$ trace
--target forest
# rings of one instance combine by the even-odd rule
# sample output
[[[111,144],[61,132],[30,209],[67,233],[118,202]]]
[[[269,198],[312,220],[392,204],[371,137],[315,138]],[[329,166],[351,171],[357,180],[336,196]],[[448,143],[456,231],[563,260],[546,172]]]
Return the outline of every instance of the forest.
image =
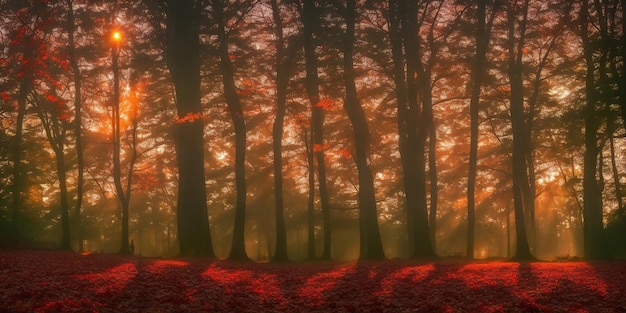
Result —
[[[0,11],[0,247],[19,247],[158,256],[208,256],[222,259],[268,261],[418,259],[451,258],[537,260],[626,258],[626,79],[623,68],[626,57],[626,0],[485,0],[187,0],[100,1],[88,0],[1,0]]]

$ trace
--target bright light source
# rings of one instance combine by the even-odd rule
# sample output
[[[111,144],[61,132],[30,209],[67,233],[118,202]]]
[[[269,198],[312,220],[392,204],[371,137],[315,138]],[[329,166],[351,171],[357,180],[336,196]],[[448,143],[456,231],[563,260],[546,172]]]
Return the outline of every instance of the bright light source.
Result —
[[[112,39],[115,41],[120,41],[121,39],[121,33],[117,31],[114,31],[112,35]]]

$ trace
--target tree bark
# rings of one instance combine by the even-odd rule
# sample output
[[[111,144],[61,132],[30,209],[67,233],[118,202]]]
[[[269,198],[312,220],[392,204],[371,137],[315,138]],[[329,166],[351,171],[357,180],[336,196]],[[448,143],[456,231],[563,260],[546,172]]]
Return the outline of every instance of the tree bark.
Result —
[[[320,105],[319,84],[317,57],[315,53],[316,45],[314,38],[315,30],[319,22],[319,19],[315,2],[305,0],[303,7],[302,16],[304,39],[304,51],[306,72],[305,85],[306,90],[311,106],[312,113],[311,148],[317,165],[318,183],[324,229],[324,246],[321,258],[327,260],[331,258],[331,229],[330,204],[326,179],[325,155],[324,150],[324,137],[323,132],[325,113],[323,109]]]
[[[277,37],[276,44],[276,104],[277,109],[272,133],[273,143],[274,179],[276,226],[276,250],[272,259],[274,262],[284,262],[289,261],[287,247],[287,238],[284,211],[282,151],[283,127],[286,110],[286,104],[287,90],[292,59],[286,50],[283,30],[282,19],[277,0],[271,0],[272,13],[275,26],[275,33]]]
[[[595,80],[595,66],[592,47],[591,46],[588,31],[589,8],[588,4],[588,0],[583,0],[580,14],[581,30],[581,34],[587,70],[585,79],[586,99],[585,115],[584,119],[585,123],[585,140],[583,188],[583,238],[585,253],[585,257],[589,259],[606,259],[610,257],[608,245],[604,232],[602,206],[602,189],[597,180],[597,157],[599,152],[597,136],[597,132],[600,124],[596,109],[598,102]]]
[[[117,197],[121,210],[121,233],[120,254],[129,254],[129,240],[128,217],[129,209],[128,207],[130,195],[125,193],[121,179],[121,161],[120,157],[121,151],[120,124],[120,108],[119,63],[119,43],[114,43],[115,47],[112,48],[112,64],[114,81],[112,119],[111,119],[113,154],[113,178]]]
[[[27,95],[32,88],[32,78],[29,78],[25,75],[20,86],[17,101],[17,113],[15,134],[13,138],[12,157],[13,166],[12,171],[12,205],[11,214],[13,243],[17,244],[21,237],[20,215],[22,210],[22,202],[24,183],[24,170],[22,165],[23,151],[22,145],[23,137],[23,125],[26,109],[26,101]]]
[[[306,150],[308,173],[308,192],[307,201],[308,239],[307,248],[308,259],[313,260],[317,258],[316,252],[315,233],[315,208],[314,204],[315,188],[315,173],[314,157],[312,147],[312,139],[309,141],[309,136],[305,131],[304,136]],[[311,130],[313,125],[311,120]]]
[[[467,236],[466,257],[472,259],[474,255],[475,225],[475,186],[477,171],[479,131],[479,106],[481,89],[486,61],[486,55],[490,39],[491,28],[495,14],[493,11],[487,23],[486,20],[486,3],[480,0],[477,5],[477,23],[475,31],[476,45],[475,59],[471,71],[472,80],[470,81],[471,87],[470,110],[470,145],[469,166],[467,200],[468,204],[467,223]]]
[[[409,241],[412,256],[416,258],[432,258],[436,257],[430,236],[427,203],[426,199],[425,144],[428,128],[420,127],[418,122],[421,114],[419,104],[421,81],[417,81],[424,73],[419,58],[420,54],[418,33],[419,29],[417,18],[418,14],[418,2],[402,0],[390,0],[389,4],[390,14],[390,37],[392,49],[393,72],[398,111],[399,150],[403,167],[403,177]]]
[[[67,27],[68,37],[68,48],[69,60],[74,76],[74,103],[75,113],[74,124],[75,146],[77,157],[77,171],[76,200],[74,210],[74,216],[76,227],[74,236],[78,244],[78,251],[83,253],[84,247],[83,248],[81,213],[83,200],[84,170],[83,148],[82,139],[82,106],[81,89],[82,83],[81,74],[76,54],[76,50],[74,37],[74,33],[76,28],[74,15],[73,4],[72,0],[67,0],[68,10],[68,23]]]
[[[347,0],[345,10],[346,30],[344,40],[343,58],[344,80],[346,91],[344,106],[352,125],[355,145],[355,161],[358,173],[359,188],[358,195],[360,238],[360,260],[379,260],[385,258],[378,222],[378,218],[372,174],[368,163],[369,143],[369,130],[366,117],[358,97],[356,86],[353,59],[354,51],[356,10],[355,5],[355,0]]]
[[[64,150],[65,142],[65,126],[61,120],[59,114],[52,110],[49,112],[39,96],[33,93],[33,102],[44,129],[46,136],[55,156],[57,171],[57,177],[59,181],[59,195],[61,222],[61,244],[60,249],[70,251],[71,247],[68,193]]]
[[[61,215],[62,236],[61,245],[61,250],[71,251],[70,227],[69,214],[68,192],[66,175],[65,160],[63,145],[63,136],[59,140],[59,145],[55,150],[56,159],[59,182],[60,193]]]
[[[245,249],[245,232],[246,198],[245,163],[246,141],[246,127],[241,102],[236,90],[233,66],[232,66],[228,49],[228,38],[226,32],[226,27],[224,17],[224,8],[222,0],[215,0],[213,3],[215,18],[218,28],[219,53],[220,61],[220,70],[222,75],[225,98],[234,127],[235,133],[235,147],[236,151],[235,162],[235,169],[236,201],[232,248],[228,259],[248,259]]]
[[[534,194],[531,193],[528,173],[529,167],[526,159],[530,149],[527,133],[527,127],[524,114],[524,107],[522,57],[522,50],[525,40],[526,24],[528,13],[528,0],[523,3],[522,14],[522,19],[519,32],[520,36],[516,44],[515,31],[515,23],[517,19],[514,9],[509,8],[508,15],[509,32],[508,45],[509,58],[508,63],[508,73],[511,92],[510,97],[510,112],[513,137],[512,166],[515,221],[517,248],[513,258],[520,261],[533,259],[528,240],[526,224],[526,213],[532,211],[534,206]]]
[[[178,120],[175,138],[179,178],[177,206],[177,228],[181,256],[213,256],[207,210],[204,165],[203,122],[201,118],[200,61],[199,25],[201,18],[201,9],[199,2],[187,1],[168,0],[160,6],[166,16],[165,45],[166,59],[176,91],[176,104]]]

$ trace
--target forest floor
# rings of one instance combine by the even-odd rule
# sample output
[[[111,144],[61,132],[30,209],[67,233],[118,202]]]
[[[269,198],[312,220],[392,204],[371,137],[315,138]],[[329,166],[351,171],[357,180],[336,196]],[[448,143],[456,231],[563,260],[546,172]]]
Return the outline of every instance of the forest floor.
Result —
[[[46,251],[0,251],[0,312],[258,312],[532,312],[626,312],[626,262],[538,262],[534,263],[441,261],[433,263],[399,260],[380,262],[264,264],[203,259],[153,259],[127,256]]]

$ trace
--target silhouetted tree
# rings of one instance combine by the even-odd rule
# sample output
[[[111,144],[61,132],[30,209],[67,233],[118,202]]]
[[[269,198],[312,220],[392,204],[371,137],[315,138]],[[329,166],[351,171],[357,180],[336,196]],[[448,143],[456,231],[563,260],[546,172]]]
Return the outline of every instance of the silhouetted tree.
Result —
[[[478,134],[481,87],[485,70],[486,60],[486,56],[491,36],[491,30],[496,13],[496,6],[492,5],[491,15],[487,16],[487,4],[484,0],[477,3],[475,34],[476,46],[473,63],[471,69],[471,79],[469,82],[471,92],[470,105],[470,141],[469,172],[467,188],[467,201],[468,205],[467,210],[467,238],[466,257],[473,258],[474,252],[475,230],[475,190],[477,169],[479,132]]]
[[[306,73],[305,84],[306,92],[310,102],[312,115],[310,141],[310,150],[317,164],[317,171],[318,177],[317,181],[320,199],[324,229],[324,246],[321,259],[330,259],[331,247],[331,230],[330,203],[327,184],[325,158],[324,125],[325,113],[319,89],[318,58],[316,54],[316,49],[318,45],[316,38],[317,31],[320,27],[319,7],[317,7],[316,1],[312,1],[304,0],[301,10],[301,17],[303,26],[304,48],[304,53]],[[310,168],[309,171],[314,171],[314,168]]]
[[[274,173],[274,186],[276,217],[276,249],[272,260],[278,262],[289,261],[287,250],[287,235],[284,212],[283,172],[282,145],[284,126],[284,121],[286,110],[287,90],[291,72],[294,62],[296,50],[295,43],[288,44],[285,39],[281,14],[280,5],[286,5],[282,2],[279,4],[277,0],[271,0],[272,15],[274,23],[274,32],[276,36],[275,47],[276,51],[275,62],[276,84],[276,114],[272,130]]]
[[[368,162],[369,155],[370,135],[367,120],[359,99],[355,82],[354,55],[355,29],[355,22],[358,14],[355,0],[347,0],[345,8],[341,8],[344,14],[346,29],[344,37],[343,58],[344,81],[346,92],[344,103],[344,108],[351,122],[353,128],[355,153],[354,158],[358,173],[358,197],[360,240],[360,259],[385,259],[378,223],[378,218],[372,174]]]
[[[84,249],[81,228],[81,212],[83,200],[84,188],[84,171],[82,121],[82,99],[81,95],[82,83],[81,73],[76,52],[76,44],[75,39],[76,25],[73,0],[66,0],[67,10],[67,22],[68,44],[68,55],[73,74],[74,82],[74,125],[75,147],[77,159],[77,171],[76,194],[76,198],[74,206],[74,217],[76,225],[75,238],[78,243],[78,251],[82,253]]]
[[[420,127],[419,119],[424,113],[420,108],[418,99],[421,86],[417,79],[422,79],[423,69],[418,56],[421,56],[419,38],[418,7],[419,3],[415,1],[397,0],[389,0],[390,37],[393,63],[393,77],[396,93],[400,156],[402,163],[405,201],[410,247],[412,255],[419,258],[430,258],[435,257],[429,230],[426,200],[425,165],[424,147],[427,130]]]
[[[604,259],[610,256],[603,225],[603,212],[602,189],[597,179],[597,169],[599,151],[597,133],[601,123],[597,109],[601,104],[596,79],[595,66],[602,68],[605,64],[597,65],[594,56],[595,50],[589,34],[590,13],[589,0],[583,0],[580,10],[580,35],[582,40],[586,65],[585,88],[586,100],[584,119],[585,123],[585,141],[583,191],[583,230],[585,257],[591,259]]]
[[[166,61],[174,84],[178,122],[176,127],[175,140],[179,179],[177,204],[178,236],[180,248],[180,254],[186,256],[213,256],[213,251],[209,227],[205,183],[203,131],[203,122],[201,118],[200,63],[200,52],[199,31],[205,5],[204,1],[190,1],[162,0],[160,1],[144,1],[154,15],[152,24],[162,36]],[[162,22],[164,29],[159,28]]]

